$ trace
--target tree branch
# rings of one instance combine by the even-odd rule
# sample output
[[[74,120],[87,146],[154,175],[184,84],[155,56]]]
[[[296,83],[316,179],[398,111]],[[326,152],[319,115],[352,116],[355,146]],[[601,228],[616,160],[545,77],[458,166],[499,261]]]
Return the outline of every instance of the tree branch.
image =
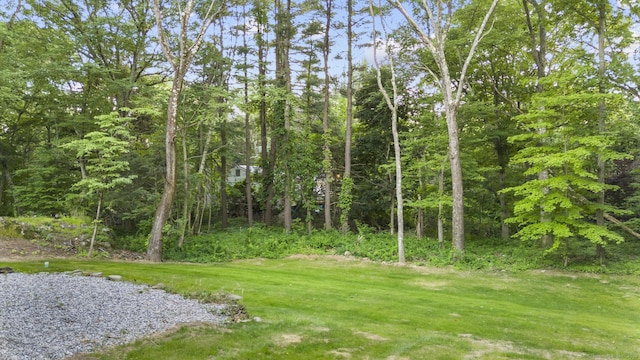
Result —
[[[462,90],[464,86],[464,81],[468,67],[472,59],[476,49],[480,41],[485,35],[484,30],[488,22],[491,17],[494,10],[500,0],[493,0],[489,10],[487,11],[480,27],[477,32],[474,40],[470,49],[467,57],[461,71],[459,82],[455,99],[456,104],[460,101],[462,94]]]
[[[6,25],[6,30],[11,30],[11,28],[16,20],[17,16],[21,12],[22,8],[22,0],[18,0],[15,11],[14,11]],[[0,52],[2,51],[4,46],[5,40],[3,37],[1,40],[0,38]]]

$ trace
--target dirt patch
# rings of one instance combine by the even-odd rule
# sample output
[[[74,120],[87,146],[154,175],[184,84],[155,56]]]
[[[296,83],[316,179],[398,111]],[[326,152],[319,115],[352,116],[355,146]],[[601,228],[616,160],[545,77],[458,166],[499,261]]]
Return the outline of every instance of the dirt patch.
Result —
[[[275,343],[280,346],[283,347],[303,342],[302,341],[302,337],[300,335],[294,334],[283,334],[276,338]]]
[[[352,356],[351,352],[353,351],[352,349],[340,348],[339,349],[335,349],[328,352],[329,355],[333,355],[335,357],[339,357],[347,359],[350,359]]]
[[[424,279],[419,280],[414,282],[415,285],[429,290],[432,290],[436,291],[441,290],[447,287],[448,283],[448,281],[440,280],[428,281]]]
[[[295,254],[287,257],[286,259],[291,259],[314,260],[324,260],[347,261],[359,261],[370,262],[370,260],[363,258],[358,258],[350,255],[344,256],[346,255],[326,254],[327,255],[309,254]]]
[[[32,260],[73,257],[78,255],[78,249],[74,247],[69,246],[63,242],[61,243],[39,240],[32,240],[12,238],[0,237],[0,260]],[[117,250],[103,251],[96,247],[95,252],[104,258],[118,260],[124,260],[131,261],[144,259],[144,254],[123,250]]]
[[[579,352],[574,352],[563,350],[548,350],[527,348],[518,346],[512,342],[495,340],[482,339],[476,338],[470,334],[459,334],[459,337],[466,338],[476,349],[470,352],[465,355],[464,359],[492,359],[497,358],[498,354],[503,359],[507,353],[511,356],[516,355],[520,357],[526,357],[533,356],[545,359],[581,359],[587,357],[587,354]],[[604,358],[597,357],[596,359],[600,359],[604,360]]]
[[[361,331],[353,331],[354,334],[363,336],[364,337],[370,340],[379,341],[387,341],[388,339],[383,337],[379,335]]]
[[[326,327],[315,327],[313,328],[310,329],[317,332],[327,332],[331,331],[331,329]]]
[[[55,244],[22,239],[4,238],[0,238],[0,259],[16,259],[29,258],[52,257],[59,257],[73,255],[69,250],[62,246],[55,246]]]

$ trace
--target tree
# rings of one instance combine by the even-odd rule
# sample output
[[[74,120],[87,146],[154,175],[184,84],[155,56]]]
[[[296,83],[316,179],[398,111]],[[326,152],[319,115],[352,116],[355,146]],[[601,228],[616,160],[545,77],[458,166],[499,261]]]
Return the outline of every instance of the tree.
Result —
[[[347,75],[346,92],[345,96],[347,101],[345,119],[345,139],[344,172],[341,184],[341,190],[339,199],[339,203],[341,224],[341,230],[343,234],[346,234],[349,228],[349,213],[351,209],[353,199],[352,190],[354,183],[351,174],[351,163],[352,157],[351,153],[352,141],[353,107],[353,15],[354,11],[353,6],[353,0],[347,0]]]
[[[104,198],[107,192],[131,183],[136,176],[123,174],[129,170],[129,163],[121,157],[129,151],[128,147],[131,136],[125,124],[133,118],[119,117],[118,112],[96,117],[96,122],[99,126],[99,130],[88,133],[83,138],[62,145],[62,148],[76,152],[77,159],[86,159],[86,166],[87,176],[74,184],[72,188],[79,189],[82,193],[81,197],[95,197],[96,207],[94,222],[94,227],[87,256],[91,256],[100,221]]]
[[[526,131],[509,139],[514,142],[523,142],[523,147],[513,158],[513,163],[523,165],[525,175],[531,177],[525,183],[505,189],[518,197],[514,205],[514,216],[508,221],[518,224],[519,230],[515,235],[523,240],[536,241],[545,237],[553,238],[553,243],[546,252],[561,251],[566,266],[572,250],[580,239],[586,239],[594,244],[604,246],[611,242],[620,243],[624,239],[618,234],[602,226],[592,223],[590,219],[601,206],[593,199],[604,190],[616,190],[616,186],[601,183],[598,179],[596,161],[597,154],[603,156],[606,161],[621,160],[628,156],[612,150],[613,137],[598,133],[598,116],[600,99],[603,95],[598,93],[590,79],[597,78],[588,67],[583,66],[576,57],[570,56],[559,65],[558,74],[547,75],[543,84],[545,91],[534,96],[530,110],[516,118]],[[543,178],[535,175],[545,169],[550,176]],[[617,96],[605,95],[613,105]],[[547,215],[546,221],[540,221],[539,213]],[[541,125],[545,128],[545,133],[536,131]],[[610,212],[616,209],[606,207]]]
[[[247,39],[247,34],[248,30],[247,24],[248,20],[246,8],[246,4],[243,4],[243,10],[242,15],[244,20],[244,24],[241,28],[242,34],[242,44],[241,53],[243,57],[243,64],[238,66],[242,70],[243,96],[243,104],[245,132],[245,167],[246,171],[245,184],[245,193],[247,208],[247,221],[249,227],[253,226],[253,200],[252,181],[251,166],[253,166],[252,159],[252,140],[249,89],[249,81],[248,70],[250,66],[248,60],[249,50]]]
[[[398,115],[399,97],[393,60],[393,56],[389,56],[389,65],[391,77],[390,81],[393,91],[392,95],[390,96],[383,85],[381,72],[377,57],[377,34],[375,26],[375,14],[373,6],[373,0],[369,0],[369,7],[372,20],[372,26],[373,48],[374,60],[377,76],[377,82],[379,89],[383,96],[386,104],[391,112],[392,131],[394,148],[395,172],[396,204],[397,202],[397,222],[398,228],[397,232],[398,250],[398,263],[405,263],[404,234],[404,221],[402,187],[402,174],[401,159],[400,142],[398,132]],[[386,39],[385,45],[387,50],[390,50],[388,37],[383,23],[383,28]]]
[[[254,35],[255,41],[258,48],[257,60],[258,64],[258,75],[257,84],[259,100],[258,99],[260,132],[262,179],[261,194],[264,199],[264,209],[263,220],[265,224],[270,225],[272,221],[273,179],[273,172],[269,154],[268,143],[267,110],[267,57],[269,50],[267,38],[267,34],[269,27],[269,19],[268,14],[270,2],[266,0],[254,0],[253,4],[252,13],[256,23],[256,31]]]
[[[317,176],[322,173],[322,162],[323,154],[317,151],[322,145],[318,144],[321,121],[324,102],[324,95],[322,89],[323,80],[319,75],[323,70],[320,54],[322,54],[323,40],[319,40],[324,32],[324,26],[321,20],[324,14],[320,14],[322,6],[316,1],[304,3],[311,8],[307,11],[317,10],[311,13],[311,18],[300,32],[302,43],[298,45],[296,50],[300,52],[303,56],[299,64],[304,70],[298,75],[297,80],[302,88],[299,100],[301,115],[299,131],[291,131],[292,141],[297,144],[296,150],[291,159],[292,170],[296,176],[296,187],[300,187],[298,203],[303,205],[305,212],[305,220],[308,234],[312,232],[313,226],[314,211],[317,210],[317,195],[315,191]]]
[[[276,64],[275,80],[276,90],[273,116],[272,153],[272,169],[281,168],[283,175],[283,193],[284,223],[285,231],[290,232],[292,224],[291,186],[292,178],[289,156],[293,149],[290,142],[291,118],[292,114],[290,101],[291,83],[291,73],[289,59],[291,40],[294,35],[294,30],[291,19],[291,0],[275,0],[276,22],[275,28],[276,42],[275,46]],[[275,165],[278,158],[278,148],[280,148],[280,166]]]
[[[446,56],[445,50],[453,12],[455,6],[453,1],[434,0],[430,2],[426,1],[418,3],[416,10],[422,13],[427,26],[421,25],[399,0],[388,0],[390,4],[400,11],[435,61],[437,69],[426,69],[436,83],[442,94],[449,137],[449,155],[451,167],[453,208],[452,225],[452,242],[457,253],[453,258],[458,258],[460,254],[464,252],[464,214],[463,179],[460,155],[457,114],[462,98],[467,68],[473,57],[478,45],[485,33],[485,29],[499,0],[493,0],[486,11],[481,24],[474,30],[475,36],[468,48],[463,65],[457,79],[453,79]]]
[[[522,4],[524,9],[526,22],[531,41],[530,46],[530,52],[535,63],[536,67],[536,76],[537,80],[535,88],[536,92],[540,94],[544,92],[544,78],[548,75],[548,71],[547,67],[548,63],[547,54],[548,49],[547,28],[548,17],[547,13],[548,3],[546,0],[539,1],[535,0],[523,0]],[[543,246],[550,247],[552,240],[551,235],[547,233],[542,235],[540,239]],[[537,175],[540,181],[546,181],[549,177],[548,169],[541,168]],[[544,135],[547,130],[541,118],[539,125],[536,130],[540,135]],[[528,5],[530,2],[533,7],[534,13],[537,17],[537,31],[533,24],[531,12]],[[540,222],[548,222],[549,218],[542,207],[540,214]],[[548,189],[543,189],[543,192],[548,192]],[[545,111],[542,108],[538,110]]]
[[[330,146],[329,117],[330,89],[329,60],[330,48],[331,44],[330,39],[330,35],[332,15],[332,0],[325,0],[326,21],[324,29],[323,52],[324,76],[324,86],[323,90],[324,98],[322,115],[323,114],[322,122],[323,126],[323,157],[324,189],[324,227],[326,231],[332,228],[331,217],[331,185],[333,180],[332,167],[332,155]]]
[[[21,13],[20,1],[6,22],[0,21],[0,38],[3,44],[0,50],[0,149],[0,210],[5,214],[23,215],[21,204],[28,204],[30,213],[65,208],[59,195],[65,189],[55,186],[56,180],[65,185],[72,177],[62,169],[53,169],[65,163],[55,156],[59,151],[52,150],[58,139],[71,135],[67,121],[69,109],[75,109],[74,94],[69,94],[69,83],[78,73],[71,65],[71,60],[74,56],[74,47],[69,37],[57,28],[49,29],[29,17],[32,12]],[[37,199],[40,207],[29,203],[27,199],[36,193],[48,195]],[[29,188],[34,190],[37,182],[43,187],[34,192],[20,191]],[[42,158],[34,158],[35,153],[42,154]],[[38,175],[38,168],[47,170]],[[0,20],[5,17],[0,11]],[[21,187],[19,192],[14,186]]]
[[[187,0],[185,4],[178,2],[179,32],[176,39],[169,39],[170,34],[165,30],[164,21],[160,0],[154,0],[154,13],[156,17],[159,40],[164,56],[171,66],[173,73],[172,86],[167,111],[165,145],[166,152],[165,157],[166,166],[165,183],[162,198],[156,210],[151,231],[147,255],[147,259],[154,262],[160,262],[162,258],[162,232],[170,213],[176,189],[177,175],[176,171],[177,165],[176,143],[177,129],[177,114],[181,92],[186,74],[194,57],[202,45],[206,33],[212,22],[223,11],[224,3],[216,0],[211,1],[202,15],[202,21],[194,39],[189,39],[191,29],[194,25],[191,20],[194,10],[194,0]],[[172,45],[175,40],[178,44],[177,54],[175,54]]]
[[[629,19],[623,15],[623,11],[606,1],[597,0],[584,2],[570,2],[558,4],[561,10],[566,10],[567,15],[574,15],[572,23],[579,26],[596,35],[597,45],[595,50],[597,57],[594,61],[597,65],[597,75],[598,81],[597,90],[601,97],[598,104],[598,133],[604,136],[607,132],[608,124],[608,112],[605,94],[609,93],[612,86],[610,81],[607,77],[607,72],[620,72],[616,67],[620,68],[626,61],[626,55],[623,50],[631,43],[632,36],[629,29]],[[605,227],[605,204],[606,194],[604,190],[598,196],[599,208],[596,212],[596,224],[601,227]],[[606,184],[607,163],[603,154],[598,154],[597,160],[598,174],[598,182]],[[601,244],[597,244],[596,253],[602,263],[604,261],[605,249]],[[586,49],[593,45],[583,37],[575,40],[583,43]],[[621,3],[615,6],[626,6]]]

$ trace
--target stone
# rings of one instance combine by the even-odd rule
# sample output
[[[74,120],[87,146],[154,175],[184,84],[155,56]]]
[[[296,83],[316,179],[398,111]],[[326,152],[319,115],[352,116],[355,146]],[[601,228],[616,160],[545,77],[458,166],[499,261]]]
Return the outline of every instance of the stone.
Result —
[[[89,276],[94,277],[102,277],[103,273],[101,272],[92,272],[94,273],[89,273],[88,277]]]
[[[231,301],[239,301],[243,299],[243,297],[238,295],[232,294],[227,294],[226,297]]]
[[[98,242],[96,245],[101,248],[107,249],[111,249],[112,247],[110,243],[108,242]]]
[[[122,280],[122,276],[118,275],[111,275],[107,276],[107,279],[113,281],[120,281]]]
[[[10,267],[3,267],[1,268],[0,269],[0,274],[5,274],[12,273],[15,271]]]

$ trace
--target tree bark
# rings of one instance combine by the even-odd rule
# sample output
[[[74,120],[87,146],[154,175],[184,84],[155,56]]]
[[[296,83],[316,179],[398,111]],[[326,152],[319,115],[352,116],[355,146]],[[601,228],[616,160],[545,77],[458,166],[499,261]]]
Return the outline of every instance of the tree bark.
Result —
[[[226,229],[228,225],[228,207],[227,184],[227,174],[228,176],[226,151],[227,145],[226,122],[226,118],[223,114],[222,118],[221,141],[221,145],[223,149],[220,164],[220,183],[221,205],[221,229]]]
[[[387,92],[382,82],[382,77],[380,68],[377,58],[377,44],[376,40],[377,34],[375,26],[375,18],[372,1],[373,0],[369,0],[369,8],[372,19],[373,28],[372,35],[374,43],[373,50],[373,55],[374,63],[377,73],[377,82],[379,89],[383,96],[387,106],[392,113],[392,130],[394,150],[395,170],[395,198],[397,210],[397,232],[398,254],[398,263],[405,263],[404,234],[403,198],[402,187],[402,177],[401,156],[400,143],[398,131],[398,92],[394,66],[393,57],[389,55],[389,64],[391,75],[391,83],[393,91],[392,98]],[[386,40],[386,47],[389,51],[388,39],[384,23],[382,21],[382,27]],[[392,219],[391,227],[393,232],[393,200],[392,202],[391,221]]]
[[[466,73],[478,45],[485,33],[485,29],[494,10],[499,0],[493,0],[479,27],[475,32],[475,36],[460,72],[455,91],[445,54],[445,45],[452,18],[452,10],[453,4],[449,1],[435,0],[429,5],[425,0],[421,8],[425,11],[428,24],[425,31],[405,8],[399,0],[388,0],[391,5],[398,9],[416,32],[419,38],[433,56],[439,72],[428,70],[433,79],[437,82],[442,92],[449,138],[449,154],[451,166],[452,190],[452,241],[454,248],[454,260],[458,259],[464,252],[464,212],[463,177],[460,156],[457,115],[464,88]]]
[[[449,136],[449,155],[451,171],[452,191],[452,242],[454,249],[454,259],[457,259],[464,251],[464,209],[463,180],[462,167],[460,157],[460,150],[457,119],[457,111],[459,104],[452,98],[450,82],[447,76],[443,76],[442,82],[447,82],[447,85],[443,86],[444,100],[445,105],[448,109],[446,112],[446,120]]]
[[[287,0],[284,4],[282,0],[276,0],[276,20],[277,18],[276,31],[276,86],[282,90],[284,99],[278,99],[276,107],[277,111],[274,111],[274,124],[277,124],[276,129],[276,133],[279,140],[280,156],[272,158],[280,162],[284,177],[283,192],[283,199],[284,225],[285,231],[290,232],[292,225],[291,182],[291,175],[289,165],[289,154],[291,150],[289,142],[290,120],[290,105],[289,94],[291,85],[289,63],[289,52],[291,37],[291,30],[292,26],[290,17],[291,9],[291,0]],[[273,169],[275,170],[275,160]]]
[[[506,221],[509,216],[509,212],[504,192],[500,192],[498,195],[499,199],[500,208],[501,232],[501,237],[506,240],[510,238],[510,229]],[[504,189],[506,171],[505,168],[501,168],[499,174],[500,189]]]
[[[96,214],[94,221],[94,227],[90,241],[90,244],[89,249],[87,255],[90,258],[94,247],[95,241],[97,234],[98,225],[101,213],[101,209],[103,197],[103,193],[100,193],[98,200]]]
[[[525,13],[526,22],[531,40],[531,54],[536,65],[538,83],[536,85],[536,91],[539,95],[544,92],[544,87],[540,80],[546,76],[546,61],[547,47],[546,18],[544,5],[535,0],[523,0],[523,6]],[[527,3],[531,3],[538,17],[538,29],[536,34],[531,19],[531,14]],[[552,234],[546,234],[541,237],[540,242],[543,247],[550,247],[553,242]],[[545,169],[538,173],[538,181],[545,181],[549,179],[549,171]],[[550,220],[543,209],[540,209],[540,222],[549,222]],[[536,131],[538,135],[544,135],[547,131],[546,127],[541,125]],[[545,196],[548,192],[548,188],[544,187],[542,191]],[[542,123],[542,119],[539,121]]]
[[[187,139],[186,135],[187,131],[186,123],[182,131],[182,142],[183,164],[184,181],[183,188],[184,193],[183,197],[182,219],[179,238],[178,241],[178,248],[182,248],[183,245],[187,227],[187,220],[189,217],[189,171],[188,160]]]
[[[343,177],[343,183],[346,181],[351,181],[351,156],[352,134],[353,110],[353,0],[347,0],[347,73],[346,96],[347,103],[346,108],[345,139],[345,150],[344,161],[345,167]],[[341,215],[342,219],[341,230],[343,234],[347,234],[349,227],[349,214],[351,207],[351,202],[348,206],[341,209],[342,213]],[[351,194],[344,194],[350,197]],[[349,192],[352,190],[349,187]]]
[[[154,0],[154,11],[159,39],[163,53],[173,69],[173,81],[169,101],[167,113],[165,140],[165,158],[166,168],[164,188],[162,197],[154,216],[146,258],[153,262],[160,262],[162,258],[162,232],[170,214],[176,190],[177,168],[176,142],[177,126],[177,111],[184,78],[195,55],[201,46],[206,32],[215,17],[220,13],[221,9],[214,9],[215,1],[211,2],[205,14],[197,36],[192,41],[188,41],[189,19],[193,12],[194,0],[188,0],[186,6],[180,14],[179,54],[176,58],[172,52],[172,48],[163,27],[163,19],[160,8],[159,0]]]
[[[256,40],[258,47],[258,86],[260,95],[259,112],[261,151],[262,181],[262,187],[261,191],[267,192],[264,205],[263,221],[267,225],[271,225],[272,210],[271,197],[268,195],[269,191],[269,183],[271,178],[270,169],[268,143],[266,107],[267,107],[266,100],[266,53],[264,36],[266,24],[261,22],[262,18],[267,18],[260,13],[257,17],[260,19],[257,24]],[[264,11],[258,7],[256,11]]]
[[[245,194],[247,206],[247,220],[249,228],[253,226],[253,208],[252,181],[251,168],[253,164],[251,160],[252,148],[250,114],[248,109],[249,105],[249,96],[248,63],[247,38],[246,34],[248,30],[245,26],[243,33],[244,61],[244,65],[243,69],[244,73],[244,83],[245,125],[245,164],[246,168],[245,185]],[[247,24],[245,4],[243,6],[243,13],[245,17],[245,24]]]
[[[599,63],[598,70],[598,86],[599,94],[603,96],[606,94],[605,80],[606,70],[605,47],[605,28],[606,6],[602,1],[597,4],[598,10],[598,59]],[[606,106],[604,97],[599,100],[598,109],[598,130],[600,135],[604,135],[606,130]],[[605,192],[603,189],[598,195],[598,203],[600,207],[596,212],[596,224],[601,227],[605,226],[604,218]],[[606,165],[602,154],[598,154],[597,158],[598,176],[598,182],[603,185],[605,184],[605,175]],[[606,255],[604,247],[600,244],[596,244],[596,256],[600,259],[600,263],[603,264]]]
[[[444,195],[444,162],[439,169],[438,176],[438,209],[437,222],[438,244],[440,249],[444,249],[444,220],[443,203],[442,199]]]
[[[323,167],[325,179],[324,186],[324,214],[325,230],[332,229],[331,214],[331,185],[333,177],[332,172],[332,162],[330,146],[329,118],[330,86],[329,64],[330,42],[329,36],[330,34],[331,22],[332,0],[326,0],[326,17],[324,38],[323,45],[324,75],[324,87],[323,92],[324,96],[323,109],[323,148],[324,162]]]
[[[172,205],[176,190],[177,176],[176,167],[177,169],[176,139],[177,127],[176,122],[178,103],[182,82],[180,78],[178,81],[174,81],[171,92],[167,114],[165,142],[165,161],[166,165],[164,186],[162,198],[156,210],[152,226],[147,253],[147,260],[154,262],[160,262],[162,259],[162,232],[171,211]]]

